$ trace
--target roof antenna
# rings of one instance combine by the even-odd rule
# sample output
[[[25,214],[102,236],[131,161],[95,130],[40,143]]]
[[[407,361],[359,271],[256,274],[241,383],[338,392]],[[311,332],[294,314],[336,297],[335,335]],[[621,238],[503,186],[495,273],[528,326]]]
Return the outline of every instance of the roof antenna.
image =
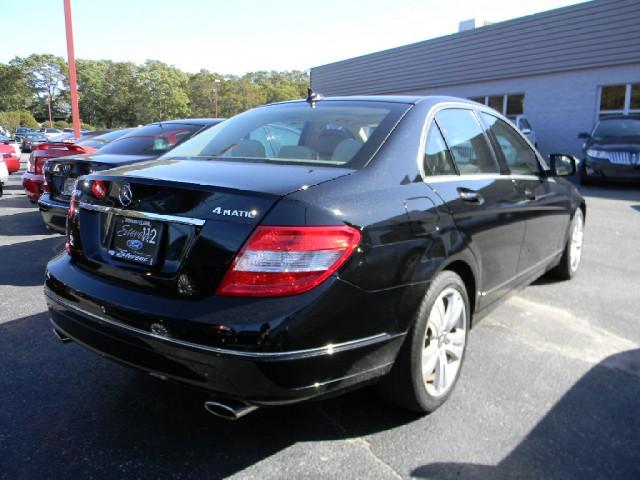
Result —
[[[317,101],[321,99],[322,97],[319,93],[315,93],[311,88],[308,88],[308,95],[306,99],[306,102],[310,104],[311,108],[315,108],[316,105],[315,105]]]

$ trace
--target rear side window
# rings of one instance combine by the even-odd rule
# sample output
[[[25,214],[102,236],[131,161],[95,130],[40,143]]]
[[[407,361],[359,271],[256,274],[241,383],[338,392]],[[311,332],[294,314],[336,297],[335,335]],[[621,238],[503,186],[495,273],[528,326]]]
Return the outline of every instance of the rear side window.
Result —
[[[494,116],[486,113],[481,113],[482,118],[486,125],[497,141],[512,174],[538,174],[540,170],[535,153],[521,135],[508,124]]]
[[[474,115],[470,110],[462,109],[447,109],[437,113],[436,118],[456,163],[461,174],[499,173],[499,169],[485,136],[482,128]]]
[[[427,176],[446,175],[453,175],[457,174],[451,157],[438,126],[434,122],[431,127],[428,134],[424,158],[424,171]]]

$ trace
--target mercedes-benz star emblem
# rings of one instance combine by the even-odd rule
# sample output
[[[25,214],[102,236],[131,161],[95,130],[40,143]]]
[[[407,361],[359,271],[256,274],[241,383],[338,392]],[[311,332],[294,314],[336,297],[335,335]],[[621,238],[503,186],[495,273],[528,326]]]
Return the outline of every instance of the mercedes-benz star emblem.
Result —
[[[128,183],[124,183],[119,190],[118,198],[122,206],[127,207],[132,203],[133,197],[131,187]]]
[[[152,323],[150,326],[150,330],[153,334],[164,337],[169,337],[170,335],[169,330],[163,325],[159,323]]]

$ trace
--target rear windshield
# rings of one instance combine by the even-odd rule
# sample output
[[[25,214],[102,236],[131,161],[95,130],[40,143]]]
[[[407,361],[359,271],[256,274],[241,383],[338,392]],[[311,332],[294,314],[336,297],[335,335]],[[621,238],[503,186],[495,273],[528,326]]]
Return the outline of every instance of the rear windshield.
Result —
[[[204,127],[201,125],[170,123],[163,123],[150,125],[136,129],[131,132],[101,148],[100,153],[133,155],[154,156],[160,155],[170,150],[179,144],[188,139]]]
[[[256,108],[231,118],[178,147],[162,158],[199,158],[266,163],[307,164],[321,166],[343,166],[349,168],[360,168],[365,165],[382,143],[405,111],[410,107],[406,104],[372,101],[354,101],[320,100],[313,107],[305,102],[289,103]]]
[[[622,137],[640,136],[640,120],[636,119],[611,119],[609,120],[601,120],[595,129],[592,136],[595,138]]]
[[[104,146],[108,143],[113,141],[131,132],[132,129],[125,129],[121,130],[117,130],[100,135],[87,138],[76,143],[79,145],[86,146],[96,148],[100,148]]]

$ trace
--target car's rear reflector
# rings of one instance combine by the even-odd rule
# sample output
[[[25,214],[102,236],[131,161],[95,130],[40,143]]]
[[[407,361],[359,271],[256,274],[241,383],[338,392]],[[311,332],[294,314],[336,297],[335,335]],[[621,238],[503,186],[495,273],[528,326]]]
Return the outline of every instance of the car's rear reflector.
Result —
[[[238,254],[217,290],[217,295],[234,296],[263,297],[292,295],[302,293],[316,287],[331,275],[346,261],[360,241],[361,235],[358,229],[348,226],[298,227],[259,226],[252,235]]]

